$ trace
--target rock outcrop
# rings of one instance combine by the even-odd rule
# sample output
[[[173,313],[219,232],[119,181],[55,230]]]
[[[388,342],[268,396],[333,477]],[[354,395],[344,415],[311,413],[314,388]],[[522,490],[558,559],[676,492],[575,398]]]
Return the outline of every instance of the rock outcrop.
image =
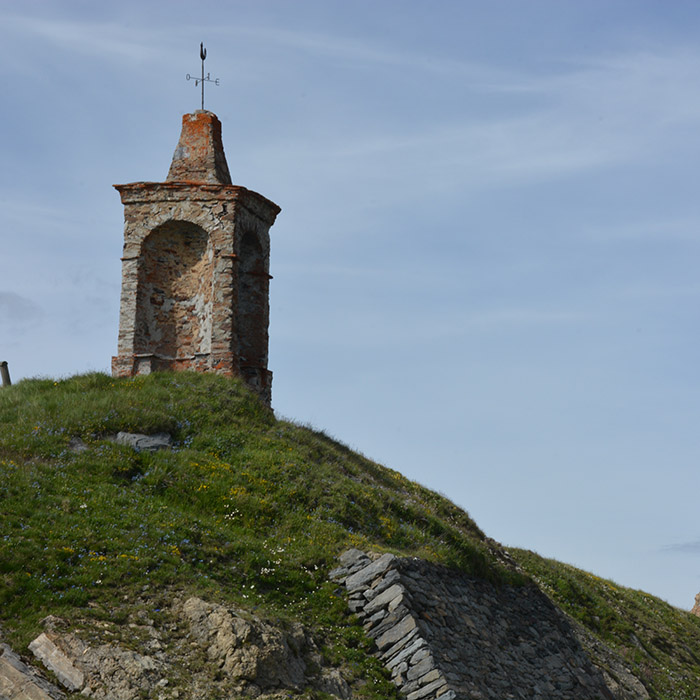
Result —
[[[690,612],[696,616],[700,616],[700,593],[698,593],[695,597],[695,602]]]
[[[74,633],[43,632],[29,645],[29,649],[42,664],[53,673],[62,686],[71,693],[80,691],[82,695],[100,700],[135,700],[151,693],[166,676],[168,664],[112,643],[91,646]]]
[[[241,689],[254,694],[269,692],[281,689],[299,691],[309,686],[317,688],[343,699],[350,698],[350,690],[337,669],[322,668],[323,661],[313,637],[298,623],[293,623],[284,629],[220,605],[208,603],[198,598],[189,598],[182,607],[184,618],[189,622],[192,638],[206,654],[207,660]]]
[[[41,676],[34,668],[27,664],[5,644],[0,644],[0,700],[63,700],[66,696],[60,689]]]
[[[128,625],[104,626],[83,621],[75,626],[52,616],[44,620],[45,630],[28,645],[30,651],[61,687],[51,684],[5,645],[0,645],[0,700],[63,700],[68,692],[99,700],[138,700],[145,697],[161,700],[177,699],[208,700],[213,697],[236,697],[244,695],[270,700],[309,690],[325,692],[342,700],[351,698],[351,692],[340,670],[326,665],[311,634],[299,623],[284,624],[267,622],[247,612],[191,597],[185,600],[177,599],[158,625],[141,608]],[[111,642],[105,637],[119,637]]]

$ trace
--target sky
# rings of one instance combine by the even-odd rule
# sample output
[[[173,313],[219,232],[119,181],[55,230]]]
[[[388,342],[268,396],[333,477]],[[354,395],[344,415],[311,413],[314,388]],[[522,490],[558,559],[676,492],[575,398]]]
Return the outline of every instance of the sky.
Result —
[[[323,0],[55,2],[0,0],[0,163],[0,359],[8,362],[12,379],[108,370],[117,341],[123,209],[113,183],[165,180],[184,114],[199,109],[200,90],[185,75],[200,73],[199,42],[209,51],[205,69],[221,83],[207,87],[206,108],[219,115],[232,181],[261,193],[283,207],[272,230],[270,363],[276,414],[314,427],[455,501],[494,539],[560,560],[688,609],[700,587],[700,362],[700,43],[700,3],[682,0],[491,0]]]

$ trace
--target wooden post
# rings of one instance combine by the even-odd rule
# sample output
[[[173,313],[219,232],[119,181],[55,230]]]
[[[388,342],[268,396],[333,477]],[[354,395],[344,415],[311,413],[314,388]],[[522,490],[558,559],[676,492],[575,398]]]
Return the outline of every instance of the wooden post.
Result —
[[[11,381],[8,366],[8,364],[5,360],[0,363],[0,376],[2,380],[2,386],[11,386]]]

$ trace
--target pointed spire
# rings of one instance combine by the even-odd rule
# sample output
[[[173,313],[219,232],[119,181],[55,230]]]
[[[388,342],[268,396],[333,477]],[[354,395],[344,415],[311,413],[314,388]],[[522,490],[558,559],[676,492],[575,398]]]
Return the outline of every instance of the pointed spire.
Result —
[[[214,113],[203,110],[198,110],[193,113],[183,115],[181,136],[177,145],[166,181],[183,181],[231,185],[231,180],[224,152],[221,134],[221,124]]]

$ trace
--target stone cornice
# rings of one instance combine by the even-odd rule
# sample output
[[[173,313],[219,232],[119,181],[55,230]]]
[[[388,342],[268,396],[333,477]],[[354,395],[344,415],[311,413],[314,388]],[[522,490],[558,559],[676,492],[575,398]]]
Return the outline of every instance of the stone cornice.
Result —
[[[185,181],[173,182],[138,182],[112,185],[120,194],[123,205],[133,204],[188,201],[193,202],[198,201],[209,202],[213,201],[234,202],[243,206],[272,224],[281,210],[279,206],[262,195],[243,186],[214,184]]]

